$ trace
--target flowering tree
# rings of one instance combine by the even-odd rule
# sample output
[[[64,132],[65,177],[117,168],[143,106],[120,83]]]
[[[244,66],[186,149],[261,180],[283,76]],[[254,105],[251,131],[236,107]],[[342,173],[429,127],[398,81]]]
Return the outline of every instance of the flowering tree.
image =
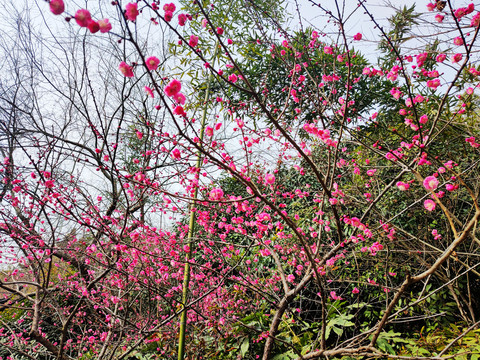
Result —
[[[84,9],[64,0],[52,0],[40,6],[53,39],[33,42],[32,22],[17,21],[18,46],[5,64],[15,76],[1,84],[5,90],[1,96],[3,175],[1,218],[1,354],[17,358],[95,359],[154,358],[282,359],[419,357],[468,356],[455,344],[478,324],[478,261],[479,175],[477,39],[480,17],[473,4],[454,6],[440,0],[417,13],[413,7],[398,10],[387,25],[381,25],[363,1],[357,6],[380,33],[373,39],[353,28],[347,4],[333,3],[332,8],[310,1],[329,23],[323,30],[303,27],[289,31],[278,4],[271,1],[187,2],[181,11],[173,4],[116,1]],[[414,328],[439,321],[441,315],[448,321],[461,321],[468,329],[455,334],[442,347],[426,354],[400,336],[406,323]],[[354,48],[372,39],[379,47],[378,64],[372,64]],[[414,36],[420,21],[426,21],[423,38]]]

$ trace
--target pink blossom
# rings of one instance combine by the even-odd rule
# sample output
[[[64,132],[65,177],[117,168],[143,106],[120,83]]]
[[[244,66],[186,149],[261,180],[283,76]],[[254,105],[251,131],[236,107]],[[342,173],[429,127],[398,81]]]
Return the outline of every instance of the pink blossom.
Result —
[[[143,133],[137,130],[136,133],[137,138],[140,140],[143,138]]]
[[[436,57],[436,61],[441,63],[441,62],[445,61],[446,57],[447,57],[446,54],[441,53],[443,54],[438,54]]]
[[[238,78],[237,75],[233,74],[231,74],[230,76],[229,74],[228,80],[233,83],[237,82]]]
[[[455,54],[452,58],[452,62],[454,63],[457,63],[462,60],[463,56],[461,53],[459,53]]]
[[[436,205],[434,201],[430,199],[428,199],[424,201],[424,207],[426,210],[431,212],[431,211],[435,210]]]
[[[138,4],[136,3],[130,3],[126,5],[125,10],[125,15],[127,19],[128,20],[132,21],[132,22],[136,20],[136,19],[139,14],[138,8]]]
[[[231,39],[227,39],[227,43],[230,45],[234,44],[233,43],[233,40]]]
[[[397,188],[401,191],[405,191],[409,189],[410,185],[410,184],[400,181],[396,183]]]
[[[208,125],[205,129],[205,133],[208,137],[212,137],[214,133],[213,128],[209,126]]]
[[[418,94],[419,95],[416,95],[414,99],[414,103],[420,103],[424,101],[425,99],[422,95]]]
[[[352,291],[353,294],[358,294],[360,292],[358,288],[356,287],[354,287],[354,289]]]
[[[358,33],[354,35],[353,38],[354,40],[358,41],[362,39],[362,34],[360,33]]]
[[[125,77],[132,77],[134,76],[132,67],[128,65],[128,64],[123,61],[119,64],[119,69],[121,72]]]
[[[175,4],[171,3],[167,4],[166,3],[163,7],[163,10],[166,12],[173,12],[171,13],[175,12],[176,8]]]
[[[426,5],[428,6],[427,7],[428,11],[433,11],[435,8],[436,7],[435,4],[431,3],[430,3]]]
[[[184,105],[186,100],[186,98],[184,94],[180,92],[174,95],[173,96],[173,100],[178,103],[182,105]]]
[[[423,186],[428,190],[435,190],[438,186],[439,182],[437,178],[434,176],[429,176],[425,178],[423,182]]]
[[[470,26],[474,27],[478,27],[480,24],[480,12],[477,12],[473,17],[471,21],[471,22]]]
[[[444,19],[444,15],[442,14],[437,14],[435,15],[435,19],[438,23],[442,23]]]
[[[176,106],[174,109],[174,114],[182,116],[186,116],[186,114],[182,106]]]
[[[54,180],[48,180],[46,181],[45,182],[45,187],[50,188],[50,189],[54,187]]]
[[[209,196],[210,200],[212,200],[217,201],[222,199],[224,195],[224,193],[222,189],[220,188],[215,188],[211,190]]]
[[[192,35],[190,36],[189,45],[192,47],[196,47],[198,44],[199,37],[194,35]]]
[[[63,13],[65,8],[63,0],[50,0],[50,10],[53,14],[58,15],[62,14]]]
[[[172,157],[175,159],[179,159],[181,158],[181,154],[179,149],[175,148],[172,152]]]
[[[145,90],[149,95],[150,96],[153,98],[154,98],[154,94],[152,89],[150,87],[146,86],[144,88]]]
[[[434,89],[434,90],[438,88],[440,85],[441,84],[439,79],[436,79],[432,80],[428,80],[427,83],[427,87]]]
[[[183,13],[178,15],[178,22],[180,26],[184,26],[187,20],[187,16]]]
[[[335,291],[331,291],[330,294],[331,298],[334,300],[342,300],[344,299],[339,296],[335,294],[337,293]]]
[[[455,186],[456,185],[450,184],[446,184],[446,190],[450,192],[454,191],[456,189]]]
[[[467,11],[467,9],[465,8],[460,8],[456,10],[454,14],[457,19],[459,20],[464,16],[466,15]]]
[[[100,28],[98,22],[94,21],[95,20],[90,20],[87,27],[91,33],[95,33],[99,31]]]
[[[165,11],[164,16],[164,18],[166,22],[170,22],[173,18],[173,12],[169,11]]]
[[[267,184],[272,184],[274,183],[276,178],[274,178],[276,177],[272,174],[269,173],[265,175],[265,180]]]
[[[224,32],[223,28],[219,27],[218,26],[216,30],[218,35],[222,35]]]
[[[154,56],[150,56],[152,57],[148,57],[145,62],[146,62],[146,65],[149,70],[155,70],[158,68],[160,61],[159,59]]]
[[[109,22],[109,19],[102,19],[104,20],[99,20],[98,22],[100,30],[101,33],[105,33],[109,32],[112,28],[112,26]]]
[[[453,43],[458,46],[463,45],[464,43],[463,39],[460,37],[456,37],[455,39],[454,37]]]
[[[420,67],[422,67],[424,63],[427,59],[428,55],[427,53],[421,53],[416,56],[417,65]]]
[[[80,27],[87,27],[91,19],[91,15],[89,11],[85,9],[80,9],[76,12],[75,17],[75,19],[77,23]]]
[[[324,49],[323,48],[325,54],[333,54],[333,50],[332,47],[328,46],[325,46]]]
[[[295,276],[293,274],[289,274],[288,276],[287,274],[287,281],[291,283],[293,283],[295,279]]]
[[[171,97],[179,93],[181,89],[181,84],[178,80],[174,79],[170,81],[170,82],[165,88],[164,90],[167,96]]]

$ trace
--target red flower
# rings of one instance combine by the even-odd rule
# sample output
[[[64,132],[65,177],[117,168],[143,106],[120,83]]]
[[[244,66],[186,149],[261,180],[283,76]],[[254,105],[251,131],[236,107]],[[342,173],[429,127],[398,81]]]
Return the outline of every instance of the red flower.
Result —
[[[80,27],[88,27],[89,23],[91,19],[91,15],[89,11],[85,9],[81,9],[77,11],[75,15],[75,19],[77,23]]]
[[[130,66],[126,63],[122,61],[119,65],[119,69],[124,76],[127,77],[132,77],[134,76],[132,67]]]
[[[127,19],[134,22],[139,14],[138,8],[138,4],[136,3],[130,3],[126,5],[125,10],[125,15]]]
[[[58,15],[62,14],[64,11],[64,4],[63,0],[51,0],[50,3],[50,9],[53,14]]]
[[[160,61],[159,59],[153,56],[146,58],[146,65],[149,70],[155,70],[158,68]]]

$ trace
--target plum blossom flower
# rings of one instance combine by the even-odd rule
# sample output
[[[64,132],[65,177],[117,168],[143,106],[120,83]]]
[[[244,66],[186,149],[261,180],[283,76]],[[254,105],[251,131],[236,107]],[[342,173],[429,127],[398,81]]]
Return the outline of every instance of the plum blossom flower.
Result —
[[[443,54],[438,54],[436,57],[436,61],[441,63],[441,62],[445,61],[446,57],[446,54],[445,54],[441,53]]]
[[[218,26],[216,30],[218,35],[223,35],[224,32],[223,28],[219,27]]]
[[[163,10],[166,12],[173,12],[171,13],[175,12],[176,8],[175,4],[171,3],[170,3],[163,5]]]
[[[272,174],[269,173],[265,175],[265,180],[267,184],[273,184],[275,181],[275,176]]]
[[[187,16],[183,13],[178,15],[178,23],[180,26],[184,26],[187,20]]]
[[[119,64],[119,69],[122,74],[126,77],[132,77],[134,76],[132,67],[128,65],[128,64],[123,61]]]
[[[422,67],[424,63],[427,59],[428,55],[427,53],[423,53],[416,55],[417,66]]]
[[[138,4],[136,3],[130,3],[126,5],[125,10],[125,15],[127,19],[128,20],[132,21],[132,22],[136,20],[136,19],[139,14],[138,8]]]
[[[463,45],[464,43],[463,39],[460,37],[455,37],[453,41],[454,44],[458,46]]]
[[[457,63],[461,61],[463,57],[464,56],[460,53],[455,54],[452,58],[452,61],[453,63]]]
[[[172,152],[172,157],[175,159],[179,159],[181,158],[181,154],[179,149],[175,148]]]
[[[152,56],[150,57],[149,57],[145,60],[148,70],[155,70],[158,68],[160,61],[157,57],[153,56]]]
[[[198,36],[192,35],[191,34],[189,41],[189,45],[192,47],[196,47],[198,44],[198,40],[199,40]]]
[[[434,79],[432,80],[428,80],[427,83],[427,87],[428,87],[435,90],[436,89],[441,85],[439,84],[441,84],[439,79]]]
[[[396,183],[397,188],[401,191],[405,191],[409,189],[410,185],[410,184],[400,181]]]
[[[184,105],[185,104],[186,98],[184,94],[180,92],[172,96],[173,100],[182,105]]]
[[[164,90],[167,96],[171,97],[179,93],[181,89],[181,84],[179,80],[174,79],[170,81],[170,82],[165,88]]]
[[[186,114],[182,106],[176,106],[174,109],[174,114],[182,116],[186,116]]]
[[[95,20],[90,20],[87,27],[92,34],[93,32],[93,34],[99,31],[100,29],[98,22],[94,21]]]
[[[354,287],[353,291],[352,289],[352,294],[358,294],[360,292],[358,288],[356,287]]]
[[[325,46],[324,49],[323,48],[325,54],[333,54],[333,50],[332,47],[328,46]]]
[[[215,188],[211,190],[209,196],[210,200],[212,200],[217,201],[222,199],[224,195],[224,193],[222,189],[220,188]]]
[[[423,182],[423,186],[428,190],[435,190],[438,186],[439,182],[437,178],[434,176],[429,176],[425,178]]]
[[[89,22],[91,19],[91,15],[89,11],[85,9],[79,9],[75,14],[75,19],[77,23],[80,27],[88,27]]]
[[[50,0],[50,10],[53,14],[58,15],[62,14],[63,13],[65,8],[63,0]]]
[[[331,291],[330,293],[330,297],[334,300],[343,300],[343,298],[337,295],[335,291]]]
[[[424,207],[426,210],[431,212],[431,211],[435,210],[436,205],[434,201],[430,199],[428,199],[424,201]]]
[[[109,19],[98,20],[99,28],[101,33],[105,33],[109,32],[112,28],[112,26],[109,22]]]
[[[360,33],[358,33],[354,35],[353,38],[354,40],[358,41],[362,39],[362,34]]]
[[[442,14],[436,14],[435,19],[438,23],[442,23],[444,19],[444,15]]]
[[[173,12],[169,11],[165,11],[164,16],[164,18],[166,22],[170,22],[173,18]]]
[[[477,12],[473,17],[471,21],[471,22],[470,26],[474,27],[478,27],[480,24],[480,12]]]
[[[146,86],[144,88],[145,90],[149,95],[150,96],[153,98],[154,98],[154,94],[152,89],[150,87]]]
[[[233,83],[237,82],[238,78],[236,74],[231,74],[230,76],[229,74],[228,80]]]

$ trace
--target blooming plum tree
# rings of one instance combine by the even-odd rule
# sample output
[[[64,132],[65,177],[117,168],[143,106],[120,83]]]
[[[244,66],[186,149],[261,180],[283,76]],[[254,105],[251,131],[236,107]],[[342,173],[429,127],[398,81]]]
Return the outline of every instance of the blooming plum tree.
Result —
[[[414,7],[397,10],[386,31],[363,0],[357,5],[378,32],[378,39],[357,31],[340,0],[328,5],[310,2],[325,20],[325,28],[305,28],[301,17],[296,31],[287,30],[280,6],[273,1],[196,1],[178,6],[155,1],[116,1],[80,9],[74,1],[51,0],[42,6],[47,30],[55,20],[55,39],[34,45],[32,23],[25,22],[14,31],[19,41],[5,64],[14,76],[4,83],[0,103],[2,133],[1,252],[0,355],[12,358],[101,359],[154,358],[282,359],[418,357],[411,345],[395,348],[389,342],[405,322],[415,327],[446,313],[433,313],[421,304],[441,293],[453,301],[445,319],[476,326],[480,315],[478,258],[479,180],[478,56],[479,4],[428,6],[417,14]],[[382,54],[373,60],[363,56],[355,47],[374,40]],[[436,358],[459,351],[454,343],[468,332],[464,332],[437,351]],[[427,21],[431,34],[419,39],[414,36],[419,17]],[[155,41],[161,36],[178,38],[167,51]],[[57,59],[53,64],[44,57],[44,50]],[[3,53],[12,50],[5,42]]]

